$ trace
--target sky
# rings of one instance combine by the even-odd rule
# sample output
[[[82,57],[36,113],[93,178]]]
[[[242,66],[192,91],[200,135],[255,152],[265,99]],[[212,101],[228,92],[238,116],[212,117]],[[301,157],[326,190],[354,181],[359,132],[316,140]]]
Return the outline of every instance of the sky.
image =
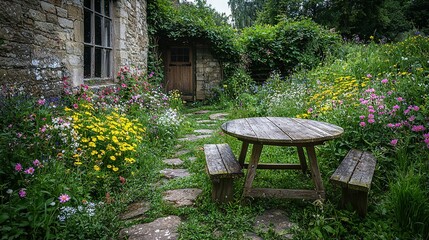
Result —
[[[228,0],[206,0],[207,4],[212,6],[216,11],[220,13],[224,13],[228,16],[232,14],[231,13],[230,9],[228,5]],[[195,2],[192,0],[186,0],[189,2]]]
[[[228,0],[206,0],[208,5],[210,5],[217,11],[221,13],[225,13],[228,17],[231,13],[231,12],[228,5]]]

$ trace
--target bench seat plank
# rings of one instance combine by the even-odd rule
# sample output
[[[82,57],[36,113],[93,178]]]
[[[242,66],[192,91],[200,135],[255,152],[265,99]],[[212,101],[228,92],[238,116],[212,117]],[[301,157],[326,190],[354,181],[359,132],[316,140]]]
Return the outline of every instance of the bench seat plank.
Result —
[[[342,187],[347,187],[349,180],[350,180],[358,162],[361,157],[363,153],[363,152],[359,150],[353,149],[354,150],[350,150],[344,159],[331,177],[331,181],[335,183],[336,183]]]
[[[370,186],[372,181],[372,179],[376,164],[376,160],[374,156],[368,152],[364,152],[362,155],[360,160],[351,178],[348,183],[348,187],[351,189],[362,191],[369,191]]]
[[[228,177],[234,177],[234,175],[242,175],[242,169],[240,165],[236,160],[232,151],[228,144],[204,144],[204,150],[206,158],[207,167],[208,173],[211,177],[217,178]]]

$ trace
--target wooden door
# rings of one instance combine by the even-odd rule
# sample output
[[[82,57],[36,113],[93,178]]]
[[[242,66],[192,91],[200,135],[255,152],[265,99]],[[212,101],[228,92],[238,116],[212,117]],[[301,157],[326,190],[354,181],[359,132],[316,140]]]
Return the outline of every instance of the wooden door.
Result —
[[[194,94],[194,87],[192,69],[192,51],[190,47],[185,47],[182,46],[178,47],[170,47],[167,57],[168,59],[166,85],[167,91],[174,90],[179,90],[184,98],[192,98]]]

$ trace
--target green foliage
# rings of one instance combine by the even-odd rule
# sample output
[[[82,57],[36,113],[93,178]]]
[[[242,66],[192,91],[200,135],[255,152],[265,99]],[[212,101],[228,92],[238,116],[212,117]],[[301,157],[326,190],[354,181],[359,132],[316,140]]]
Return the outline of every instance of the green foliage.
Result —
[[[284,20],[274,26],[266,25],[258,25],[244,29],[237,43],[243,47],[250,65],[249,67],[254,74],[263,72],[278,71],[283,75],[287,75],[297,69],[308,69],[315,66],[328,55],[332,49],[339,45],[339,36],[324,29],[310,20],[292,21]]]

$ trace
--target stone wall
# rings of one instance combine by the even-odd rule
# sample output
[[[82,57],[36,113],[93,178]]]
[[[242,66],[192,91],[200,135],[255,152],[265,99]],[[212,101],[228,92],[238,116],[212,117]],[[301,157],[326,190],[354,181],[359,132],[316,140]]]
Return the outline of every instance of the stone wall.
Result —
[[[196,74],[196,100],[202,100],[206,99],[210,97],[211,89],[215,87],[218,87],[222,79],[222,68],[219,62],[212,55],[208,46],[200,45],[196,45],[196,69],[195,67]]]
[[[62,89],[62,79],[66,77],[76,86],[84,83],[83,76],[83,30],[83,0],[0,0],[0,60],[0,86],[14,86],[37,95],[49,96],[58,94]],[[145,70],[147,63],[147,57],[148,41],[146,19],[146,1],[136,0],[114,0],[113,30],[114,62],[113,67],[115,72],[123,65],[133,64]]]

